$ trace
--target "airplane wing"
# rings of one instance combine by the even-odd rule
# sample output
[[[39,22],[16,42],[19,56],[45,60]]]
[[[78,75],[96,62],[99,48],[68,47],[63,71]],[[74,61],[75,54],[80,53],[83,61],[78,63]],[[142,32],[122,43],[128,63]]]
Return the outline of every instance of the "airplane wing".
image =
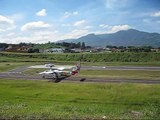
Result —
[[[38,74],[52,74],[54,72],[50,70],[47,70],[49,71],[45,71]]]
[[[74,66],[67,65],[61,66],[63,65],[55,65],[54,67],[58,68],[60,70],[68,69],[72,69]]]

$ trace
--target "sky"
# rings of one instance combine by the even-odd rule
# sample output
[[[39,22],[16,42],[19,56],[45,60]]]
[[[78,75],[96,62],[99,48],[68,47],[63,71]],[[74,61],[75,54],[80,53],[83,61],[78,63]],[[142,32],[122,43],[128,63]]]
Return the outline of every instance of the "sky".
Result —
[[[23,42],[28,43],[41,43],[54,42],[58,40],[77,38],[91,33],[98,34],[108,34],[117,32],[121,30],[136,29],[142,31],[154,33],[160,33],[160,0],[0,0],[0,43],[19,43]]]

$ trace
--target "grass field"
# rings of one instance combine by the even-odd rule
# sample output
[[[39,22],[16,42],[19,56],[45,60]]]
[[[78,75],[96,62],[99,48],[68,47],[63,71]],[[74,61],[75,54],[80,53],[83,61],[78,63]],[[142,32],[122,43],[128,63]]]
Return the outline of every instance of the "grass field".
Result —
[[[38,63],[36,62],[45,63],[52,63],[72,65],[80,61],[82,65],[93,66],[93,65],[96,66],[160,66],[160,53],[119,53],[96,53],[90,53],[84,54],[80,53],[74,54],[51,54],[33,53],[18,53],[4,52],[0,52],[0,61],[1,63],[6,62],[14,62],[12,63],[19,62],[26,62],[26,64],[29,63]]]
[[[160,119],[160,85],[134,84],[124,84],[92,83],[61,82],[57,84],[45,81],[14,80],[4,79],[0,78],[0,119],[62,119],[100,119],[104,118],[109,119]],[[110,78],[117,79],[115,78],[138,79],[146,79],[160,80],[160,71],[136,71],[132,70],[128,71],[110,70],[106,71],[100,70],[82,70],[78,76],[82,77],[101,78]],[[9,57],[3,56],[0,57],[0,72],[4,72],[19,67],[31,65],[44,64],[49,62],[59,64],[68,64],[73,65],[76,61],[57,61],[51,60],[44,58],[31,58],[24,56],[22,57],[18,54],[21,57],[16,57],[14,55]],[[88,66],[92,65],[111,66],[160,66],[160,61],[154,62],[82,62],[82,65],[86,65]],[[26,74],[36,74],[44,69],[30,69],[24,72]]]
[[[16,69],[17,68],[26,66],[37,65],[41,64],[42,65],[46,63],[44,62],[0,62],[0,72],[6,72],[10,70]]]
[[[44,81],[36,81],[18,80],[14,80],[0,79],[0,118],[13,119],[94,119],[101,119],[105,116],[108,119],[159,119],[160,117],[160,85],[132,84],[104,84],[96,83],[98,84],[88,83],[74,83],[64,82],[57,84],[52,83]]]
[[[0,63],[8,63],[6,62],[17,63],[22,62],[27,64],[28,63],[38,63],[36,62],[43,63],[53,63],[65,65],[74,65],[74,64],[78,62],[76,61],[58,61],[50,60],[35,58],[12,58],[4,57],[0,57]],[[156,61],[154,62],[81,62],[82,65],[91,66],[160,66],[160,62]]]
[[[78,75],[81,77],[97,78],[103,78],[118,79],[143,79],[148,80],[146,79],[153,80],[160,80],[160,71],[155,71],[139,70],[81,70],[80,74]]]
[[[156,65],[160,65],[160,53],[156,52],[150,53],[145,52],[137,53],[133,52],[115,53],[83,53],[85,54],[81,53],[72,54],[74,53],[57,54],[53,54],[35,53],[16,53],[4,52],[0,52],[0,61],[5,62],[11,61],[14,62],[18,61],[25,62],[43,61],[50,62],[74,62],[79,61],[83,62],[100,63],[98,62],[104,63],[108,63],[106,62],[113,63],[111,62],[121,63],[126,62],[128,65],[131,61],[131,63],[147,63],[147,62],[155,64],[156,62]]]
[[[0,65],[0,72],[6,72],[6,71],[14,69],[18,67],[29,65],[29,63],[17,62],[1,62]]]

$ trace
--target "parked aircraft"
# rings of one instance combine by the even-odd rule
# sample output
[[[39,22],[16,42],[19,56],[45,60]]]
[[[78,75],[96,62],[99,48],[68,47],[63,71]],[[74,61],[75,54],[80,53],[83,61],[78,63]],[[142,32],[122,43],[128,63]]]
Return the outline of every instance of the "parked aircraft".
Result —
[[[40,65],[34,66],[29,67],[32,68],[47,68],[50,70],[45,70],[45,71],[38,73],[41,75],[42,75],[43,78],[51,78],[55,79],[55,82],[59,82],[64,79],[70,77],[70,76],[78,74],[80,71],[81,66],[79,62],[78,64],[77,64],[74,66],[62,66],[51,64]],[[83,81],[85,80],[84,78],[79,81]],[[69,69],[71,70],[68,70]]]

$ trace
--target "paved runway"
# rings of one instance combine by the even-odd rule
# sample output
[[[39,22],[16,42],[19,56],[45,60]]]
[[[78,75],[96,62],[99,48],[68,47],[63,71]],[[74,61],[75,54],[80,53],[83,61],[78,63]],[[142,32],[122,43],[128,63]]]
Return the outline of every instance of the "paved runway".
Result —
[[[100,83],[136,83],[151,84],[160,84],[160,80],[150,80],[134,79],[113,79],[97,78],[86,78],[85,82]],[[0,73],[0,78],[16,79],[27,80],[49,80],[47,79],[42,78],[42,76],[38,75],[27,75],[20,73],[16,72],[18,73],[12,72],[7,72],[3,73]],[[81,80],[81,78],[77,77],[72,77],[68,78],[61,81],[74,81],[76,82]],[[51,78],[50,80],[52,80]]]
[[[29,66],[22,66],[24,67],[20,67],[13,70],[7,71],[9,72],[4,72],[0,73],[0,78],[16,79],[31,80],[45,80],[47,79],[41,78],[43,77],[37,74],[38,75],[29,75],[23,74],[24,71],[28,69]],[[85,70],[143,70],[156,71],[160,71],[160,67],[144,67],[128,66],[82,66],[82,69]],[[152,84],[160,84],[160,80],[150,80],[134,79],[113,79],[97,78],[86,78],[85,82],[93,82],[91,83],[99,82],[104,82],[108,83],[106,82],[113,83],[135,83]],[[80,81],[81,78],[77,77],[72,77],[68,78],[61,81]]]
[[[84,70],[139,70],[154,71],[160,71],[160,67],[147,67],[133,66],[82,66],[81,69]],[[31,66],[22,66],[24,67],[20,67],[9,71],[10,72],[22,72],[28,69],[34,69],[29,67]]]
[[[160,67],[147,67],[133,66],[82,66],[82,69],[89,70],[141,70],[156,71],[160,71]]]

